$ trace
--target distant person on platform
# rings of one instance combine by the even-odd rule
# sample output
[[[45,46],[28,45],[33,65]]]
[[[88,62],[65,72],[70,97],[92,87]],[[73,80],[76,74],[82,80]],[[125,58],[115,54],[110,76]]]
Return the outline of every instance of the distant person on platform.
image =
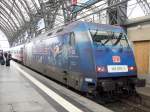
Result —
[[[4,54],[5,60],[7,57],[8,53],[6,52],[4,52]]]
[[[5,64],[4,55],[3,57],[3,52],[0,52],[0,64],[3,65]]]
[[[9,51],[6,55],[5,53],[6,57],[6,66],[10,66],[11,54]]]

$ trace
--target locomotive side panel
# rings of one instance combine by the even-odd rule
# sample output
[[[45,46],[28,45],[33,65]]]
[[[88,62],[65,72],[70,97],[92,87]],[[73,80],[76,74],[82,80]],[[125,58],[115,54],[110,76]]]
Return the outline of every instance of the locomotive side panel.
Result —
[[[44,40],[39,40],[33,41],[33,42],[26,45],[25,49],[25,53],[23,53],[27,56],[24,56],[26,61],[26,65],[48,76],[52,78],[70,86],[79,90],[81,89],[82,81],[81,79],[82,75],[81,77],[80,63],[79,64],[80,60],[78,50],[78,44],[75,42],[76,40],[74,36],[73,32],[69,32],[61,35],[57,35],[56,37],[51,37]]]

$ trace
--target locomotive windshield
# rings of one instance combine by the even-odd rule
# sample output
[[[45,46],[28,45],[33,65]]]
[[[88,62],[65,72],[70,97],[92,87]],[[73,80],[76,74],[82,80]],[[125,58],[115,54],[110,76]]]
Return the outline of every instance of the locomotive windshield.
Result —
[[[129,46],[127,38],[125,33],[121,32],[104,31],[93,30],[89,30],[93,41],[94,43],[95,44],[103,46],[116,46],[127,47]]]

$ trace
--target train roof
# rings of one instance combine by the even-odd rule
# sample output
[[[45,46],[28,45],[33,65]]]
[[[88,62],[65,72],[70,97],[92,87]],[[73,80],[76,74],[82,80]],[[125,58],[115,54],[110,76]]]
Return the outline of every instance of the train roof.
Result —
[[[75,26],[73,27],[78,26],[85,26],[87,30],[88,29],[97,29],[104,30],[108,30],[115,31],[113,30],[118,31],[123,31],[123,28],[119,26],[112,25],[106,24],[95,23],[91,22],[78,21],[70,24],[66,27],[68,30],[72,28],[69,27],[71,27]]]
[[[83,24],[91,26],[98,26],[110,28],[116,28],[120,29],[122,27],[119,26],[107,24],[103,24],[91,22],[80,21],[76,21],[76,22],[71,23],[67,26],[77,24]]]
[[[75,21],[77,22],[74,22],[62,27],[63,28],[56,29],[58,30],[54,33],[56,34],[60,32],[56,32],[60,30],[61,33],[65,33],[73,31],[75,28],[79,28],[77,29],[81,31],[84,30],[94,30],[92,29],[99,30],[111,31],[118,32],[123,32],[123,28],[119,26],[112,25],[106,24],[102,24],[90,22],[79,21]]]
[[[120,26],[116,26],[107,24],[102,24],[90,22],[78,21],[74,22],[73,22],[67,25],[60,28],[55,29],[48,31],[47,32],[40,35],[36,38],[32,39],[35,40],[39,39],[43,40],[44,38],[51,37],[51,36],[54,37],[54,36],[63,34],[68,33],[74,31],[75,28],[79,28],[77,29],[81,31],[83,30],[85,31],[86,30],[98,30],[96,29],[100,30],[109,31],[119,32],[123,32],[123,30]]]
[[[73,22],[67,25],[60,28],[55,29],[47,31],[46,33],[41,34],[36,37],[38,38],[34,38],[30,41],[39,40],[45,40],[43,39],[54,37],[54,36],[63,34],[68,33],[74,31],[75,27],[76,28],[80,31],[85,30],[83,31],[88,30],[96,30],[111,31],[118,32],[122,32],[124,31],[122,27],[113,25],[106,24],[102,24],[90,22],[78,21],[74,22]],[[18,45],[18,47],[23,47],[23,45]],[[29,40],[27,43],[24,44],[26,44],[30,42]]]

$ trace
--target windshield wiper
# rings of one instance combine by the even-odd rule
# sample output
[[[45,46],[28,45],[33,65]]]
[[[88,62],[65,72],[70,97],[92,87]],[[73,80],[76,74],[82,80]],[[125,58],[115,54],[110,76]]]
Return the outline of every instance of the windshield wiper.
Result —
[[[93,41],[94,41],[98,31],[98,28],[93,36],[92,32],[91,34],[90,28],[89,31],[92,37]]]
[[[98,28],[93,36],[92,37],[94,41],[97,34],[98,30]]]
[[[117,40],[113,45],[114,46],[116,46],[120,41],[122,37],[122,33],[121,32]]]
[[[104,45],[109,42],[110,39],[109,38],[103,43]]]

